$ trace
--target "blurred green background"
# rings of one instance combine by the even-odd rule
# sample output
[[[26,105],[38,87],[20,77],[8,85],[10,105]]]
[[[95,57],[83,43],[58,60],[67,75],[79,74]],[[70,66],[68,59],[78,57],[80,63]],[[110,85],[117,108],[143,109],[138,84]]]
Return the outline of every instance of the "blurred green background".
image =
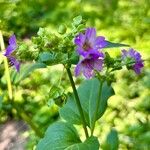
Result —
[[[104,35],[108,41],[125,43],[130,45],[141,53],[145,62],[145,66],[142,74],[137,76],[133,71],[128,71],[125,69],[116,73],[117,80],[113,85],[116,95],[111,98],[108,103],[109,107],[104,115],[97,124],[96,133],[99,137],[102,149],[107,150],[105,146],[105,140],[110,129],[114,127],[119,133],[119,150],[150,150],[150,68],[150,54],[149,50],[150,36],[150,0],[69,0],[0,0],[0,28],[4,35],[5,42],[7,43],[9,36],[14,32],[18,41],[22,41],[29,42],[30,37],[35,36],[40,27],[46,27],[53,31],[57,30],[59,25],[63,23],[69,27],[73,18],[78,15],[82,15],[85,20],[87,20],[87,26],[96,27],[99,35]],[[70,89],[69,82],[61,66],[56,66],[45,69],[40,69],[33,72],[22,80],[15,82],[12,71],[11,76],[13,86],[14,104],[9,100],[6,81],[4,75],[4,65],[0,60],[0,123],[3,124],[9,120],[23,120],[29,122],[20,114],[25,113],[43,134],[48,125],[59,118],[58,109],[56,106],[50,106],[48,94],[52,85],[56,84],[61,78],[61,86],[68,91]],[[30,150],[37,144],[39,138],[33,131],[34,127],[26,131],[28,136],[28,141],[25,146],[25,149]],[[112,55],[116,55],[121,52],[117,49],[113,49],[109,51]],[[83,79],[82,77],[76,80],[76,83],[80,83]],[[22,67],[27,68],[30,63],[26,65],[23,62]],[[18,106],[21,110],[17,110]]]

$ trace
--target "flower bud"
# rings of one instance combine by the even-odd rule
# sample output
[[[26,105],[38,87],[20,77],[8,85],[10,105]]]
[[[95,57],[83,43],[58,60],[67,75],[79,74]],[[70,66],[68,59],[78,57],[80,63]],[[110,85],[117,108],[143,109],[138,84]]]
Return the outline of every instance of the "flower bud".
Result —
[[[66,27],[67,26],[63,24],[59,26],[58,31],[59,34],[65,34],[67,29]]]

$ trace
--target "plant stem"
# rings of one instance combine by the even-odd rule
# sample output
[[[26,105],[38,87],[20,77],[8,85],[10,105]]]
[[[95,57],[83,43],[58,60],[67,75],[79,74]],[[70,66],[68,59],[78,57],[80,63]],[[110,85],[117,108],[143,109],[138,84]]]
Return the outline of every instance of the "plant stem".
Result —
[[[94,122],[91,129],[91,135],[92,137],[94,132],[96,120],[97,119],[96,116],[97,116],[100,103],[101,99],[102,91],[103,81],[98,80],[100,81],[99,93],[96,103],[96,108],[94,116]]]
[[[89,137],[88,132],[86,125],[86,122],[83,111],[80,101],[78,94],[76,89],[75,84],[73,80],[72,75],[70,69],[71,68],[67,68],[66,66],[66,68],[69,78],[73,91],[75,98],[78,109],[82,120],[84,132],[85,132],[86,138],[88,138]]]
[[[10,76],[8,64],[7,58],[4,56],[3,55],[4,63],[5,71],[5,75],[7,83],[8,91],[9,98],[12,99],[12,94],[13,96],[12,92],[12,88]],[[5,49],[5,47],[3,37],[1,30],[0,31],[0,42],[1,50],[4,51]]]

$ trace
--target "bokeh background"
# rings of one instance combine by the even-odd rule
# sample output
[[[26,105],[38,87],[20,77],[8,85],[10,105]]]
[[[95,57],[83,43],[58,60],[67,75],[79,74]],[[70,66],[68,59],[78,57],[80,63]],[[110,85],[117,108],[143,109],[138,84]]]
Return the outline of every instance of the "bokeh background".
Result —
[[[85,20],[87,20],[87,26],[94,27],[97,29],[99,35],[104,35],[108,41],[125,43],[130,45],[141,53],[143,57],[145,66],[141,75],[137,75],[132,71],[124,70],[116,72],[116,81],[113,85],[116,95],[109,99],[108,108],[104,115],[97,124],[96,133],[99,137],[101,148],[105,150],[105,140],[110,129],[114,128],[118,131],[119,137],[119,150],[150,150],[150,66],[150,0],[68,0],[0,0],[0,30],[2,30],[5,42],[8,43],[8,37],[14,32],[18,41],[30,42],[30,38],[36,35],[40,27],[46,27],[53,31],[57,31],[59,24],[66,24],[69,29],[69,27],[73,18],[78,15],[82,15]],[[12,135],[13,139],[8,140],[10,144],[6,146],[6,149],[15,150],[27,149],[28,150],[34,149],[40,138],[40,133],[44,133],[48,126],[59,118],[58,109],[59,108],[54,105],[49,104],[49,91],[52,85],[56,84],[61,78],[61,85],[65,90],[70,90],[69,82],[61,66],[48,67],[47,69],[39,69],[27,74],[20,80],[15,78],[12,70],[11,73],[11,77],[14,97],[13,101],[9,99],[6,80],[4,74],[4,65],[0,57],[0,138],[1,150],[2,146],[6,142],[6,138],[11,138],[5,136],[10,132],[10,128],[19,132]],[[120,49],[113,49],[109,52],[114,56],[120,53]],[[31,62],[23,62],[21,66],[26,69],[33,63]],[[82,77],[75,80],[78,85],[83,79]]]

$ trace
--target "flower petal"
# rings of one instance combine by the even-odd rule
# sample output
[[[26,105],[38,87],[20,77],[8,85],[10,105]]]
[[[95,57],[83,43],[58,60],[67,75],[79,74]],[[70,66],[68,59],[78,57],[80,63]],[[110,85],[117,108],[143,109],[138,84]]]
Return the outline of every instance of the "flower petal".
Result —
[[[138,63],[136,63],[133,67],[133,68],[135,72],[135,73],[140,74],[141,72],[141,70],[144,66],[144,64],[140,62]]]
[[[95,41],[95,45],[96,49],[100,49],[106,47],[107,43],[108,42],[104,39],[106,38],[102,36],[98,36]]]
[[[15,67],[17,71],[18,73],[20,69],[20,62],[16,60],[17,59],[12,56],[8,56],[8,58],[10,62],[11,65],[15,66]]]
[[[102,59],[98,59],[94,61],[94,68],[95,70],[100,71],[103,69],[103,65],[104,63]]]
[[[135,60],[135,62],[132,66],[132,69],[136,72],[134,73],[140,74],[141,72],[141,70],[144,66],[143,61],[141,57],[141,54],[135,50],[131,48],[131,49],[128,50],[130,51],[122,50],[123,55],[122,53],[122,57],[123,61],[127,59],[125,58],[130,58]]]
[[[84,58],[87,54],[87,52],[83,50],[83,48],[79,46],[78,45],[77,49],[76,49],[78,54],[84,56]]]
[[[96,29],[94,28],[87,28],[86,32],[85,33],[86,38],[90,44],[94,46],[94,42],[96,38]]]
[[[74,73],[76,77],[80,75],[82,68],[80,61],[75,68],[75,69]]]
[[[13,46],[11,45],[9,45],[6,49],[6,50],[4,54],[5,57],[6,55],[6,57],[10,55],[11,55],[11,53],[15,50]]]
[[[83,45],[85,41],[85,34],[84,36],[81,32],[79,35],[77,35],[74,41],[75,44],[79,46],[83,46]]]
[[[16,40],[16,36],[13,34],[9,39],[9,44],[12,45],[17,45]]]
[[[17,47],[16,39],[15,35],[12,35],[9,39],[9,43],[8,47],[7,47],[5,52],[4,55],[4,56],[8,56],[12,54],[10,53],[14,53],[12,52],[15,51]]]
[[[92,78],[94,75],[94,71],[92,69],[88,68],[84,68],[83,73],[84,76],[88,79]]]
[[[128,50],[127,52],[124,48],[122,51],[122,57],[123,59],[127,57],[128,55]]]

